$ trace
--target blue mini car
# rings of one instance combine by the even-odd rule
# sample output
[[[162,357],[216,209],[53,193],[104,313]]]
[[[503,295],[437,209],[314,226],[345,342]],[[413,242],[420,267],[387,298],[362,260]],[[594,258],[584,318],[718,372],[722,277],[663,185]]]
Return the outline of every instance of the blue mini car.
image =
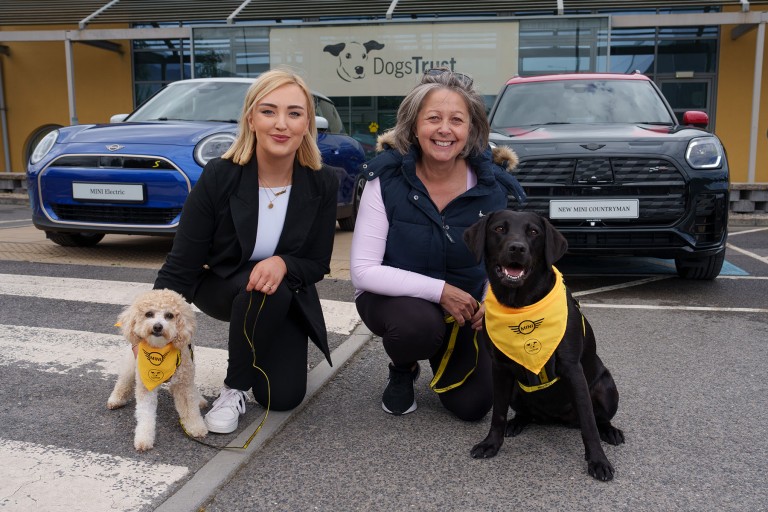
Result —
[[[208,161],[223,154],[234,141],[245,94],[254,79],[242,78],[185,79],[169,84],[132,113],[113,116],[110,124],[70,126],[49,132],[37,145],[29,160],[27,175],[34,225],[45,232],[50,240],[62,246],[93,246],[109,233],[152,235],[173,235],[178,224],[183,204]],[[344,134],[342,122],[332,102],[321,94],[313,93],[316,105],[318,144],[325,163],[345,170],[339,177],[338,209],[337,218],[342,230],[352,230],[364,181],[359,171],[366,155],[359,142]]]

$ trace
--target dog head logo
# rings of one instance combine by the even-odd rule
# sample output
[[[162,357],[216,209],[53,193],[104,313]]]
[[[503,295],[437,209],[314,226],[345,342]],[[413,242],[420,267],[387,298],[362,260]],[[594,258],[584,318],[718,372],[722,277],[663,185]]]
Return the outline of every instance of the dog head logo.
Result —
[[[519,325],[515,326],[509,326],[510,329],[517,334],[529,334],[533,332],[536,328],[540,326],[544,319],[542,318],[534,321],[528,320],[522,321]]]
[[[526,353],[533,355],[538,353],[542,350],[542,346],[538,339],[530,339],[525,341],[524,345],[524,349]]]
[[[383,49],[385,45],[373,40],[364,43],[355,42],[343,43],[339,43],[325,46],[323,50],[338,58],[337,71],[338,76],[343,80],[350,83],[352,80],[363,79],[365,76],[369,52]]]

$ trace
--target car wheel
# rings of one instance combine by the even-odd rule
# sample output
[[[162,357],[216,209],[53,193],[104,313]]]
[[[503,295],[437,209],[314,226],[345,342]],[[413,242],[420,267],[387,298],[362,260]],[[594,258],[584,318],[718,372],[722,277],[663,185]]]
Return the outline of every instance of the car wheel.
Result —
[[[716,278],[720,273],[725,257],[725,247],[722,250],[714,255],[710,256],[696,258],[684,257],[675,258],[676,269],[679,276],[684,279],[701,280],[711,280]]]
[[[91,247],[96,245],[103,239],[105,235],[100,233],[74,233],[52,232],[45,232],[48,239],[61,246],[68,247]]]
[[[356,223],[356,219],[363,190],[365,186],[366,180],[364,176],[360,175],[356,178],[353,194],[352,216],[338,220],[341,230],[346,231],[353,231]]]

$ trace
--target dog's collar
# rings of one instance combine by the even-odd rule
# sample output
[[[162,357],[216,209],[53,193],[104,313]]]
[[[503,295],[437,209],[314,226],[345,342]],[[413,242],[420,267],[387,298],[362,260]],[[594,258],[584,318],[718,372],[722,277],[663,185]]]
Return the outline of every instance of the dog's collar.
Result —
[[[170,379],[178,367],[181,363],[181,354],[180,350],[170,343],[161,348],[152,347],[147,341],[142,341],[138,344],[139,350],[137,360],[138,372],[142,382],[149,391]]]
[[[495,346],[508,357],[535,374],[539,374],[558,346],[565,333],[568,316],[568,310],[566,290],[562,274],[553,266],[556,279],[554,287],[543,299],[536,303],[522,308],[512,308],[502,305],[489,287],[485,302],[485,321],[487,334]]]

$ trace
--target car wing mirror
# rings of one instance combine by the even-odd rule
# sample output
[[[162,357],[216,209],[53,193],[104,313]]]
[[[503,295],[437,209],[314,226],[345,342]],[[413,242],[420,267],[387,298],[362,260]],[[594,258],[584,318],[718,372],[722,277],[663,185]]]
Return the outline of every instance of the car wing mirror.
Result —
[[[316,122],[316,126],[318,131],[324,131],[328,130],[329,126],[329,123],[327,119],[321,116],[316,116],[315,118]]]
[[[122,122],[127,118],[129,114],[116,114],[110,117],[110,123],[118,123]]]
[[[686,111],[683,115],[683,124],[697,127],[703,129],[707,127],[709,123],[709,119],[708,114],[702,111]]]

